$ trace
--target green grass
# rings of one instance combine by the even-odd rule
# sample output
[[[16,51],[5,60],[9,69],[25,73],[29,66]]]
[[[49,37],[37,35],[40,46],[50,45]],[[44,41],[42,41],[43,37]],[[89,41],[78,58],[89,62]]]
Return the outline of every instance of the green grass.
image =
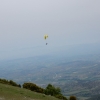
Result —
[[[3,84],[0,83],[0,100],[60,100],[56,98],[55,97],[49,96],[42,94],[38,93],[25,89],[12,86]]]

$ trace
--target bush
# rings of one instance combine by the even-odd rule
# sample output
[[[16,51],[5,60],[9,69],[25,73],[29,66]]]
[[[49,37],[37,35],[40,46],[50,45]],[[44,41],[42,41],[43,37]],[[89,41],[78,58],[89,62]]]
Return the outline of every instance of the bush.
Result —
[[[40,87],[33,83],[24,83],[23,86],[23,88],[30,89],[28,90],[34,91],[39,93],[43,93],[44,89]]]
[[[61,94],[57,95],[55,97],[60,99],[63,100],[69,100]]]
[[[44,92],[46,95],[56,96],[55,95],[61,94],[61,92],[60,88],[56,88],[50,84],[49,83]]]
[[[70,96],[69,100],[77,100],[75,96]]]
[[[21,87],[21,85],[16,83],[17,82],[15,82],[11,80],[9,81],[5,79],[0,79],[0,83],[6,84],[18,87]]]
[[[48,95],[55,96],[57,98],[64,100],[69,100],[61,94],[61,92],[60,88],[57,87],[57,88],[50,84],[48,84],[48,85],[44,91],[45,94]]]

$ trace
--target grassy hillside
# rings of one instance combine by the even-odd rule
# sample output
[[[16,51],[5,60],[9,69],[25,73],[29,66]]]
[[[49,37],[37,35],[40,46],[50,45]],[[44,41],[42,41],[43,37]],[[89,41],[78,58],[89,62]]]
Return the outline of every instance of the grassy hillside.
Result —
[[[0,82],[0,100],[60,100],[54,97],[50,96],[49,96],[42,94],[30,91],[30,90],[25,89],[21,88],[8,85],[2,84]]]

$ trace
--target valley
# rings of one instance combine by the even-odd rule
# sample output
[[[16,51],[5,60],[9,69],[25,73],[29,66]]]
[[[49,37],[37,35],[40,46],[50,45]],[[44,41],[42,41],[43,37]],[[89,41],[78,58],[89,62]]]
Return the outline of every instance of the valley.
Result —
[[[80,99],[80,98],[86,100],[84,99],[89,99],[91,96],[100,94],[100,71],[99,73],[100,67],[100,55],[87,55],[85,56],[73,57],[69,59],[67,57],[61,58],[51,56],[47,57],[43,57],[43,60],[41,57],[37,57],[24,59],[19,59],[11,61],[7,61],[6,63],[1,62],[0,67],[1,68],[0,73],[1,78],[11,79],[18,83],[22,84],[25,82],[32,82],[37,84],[42,87],[45,87],[50,83],[61,88],[63,94],[67,97],[71,95],[74,95]]]

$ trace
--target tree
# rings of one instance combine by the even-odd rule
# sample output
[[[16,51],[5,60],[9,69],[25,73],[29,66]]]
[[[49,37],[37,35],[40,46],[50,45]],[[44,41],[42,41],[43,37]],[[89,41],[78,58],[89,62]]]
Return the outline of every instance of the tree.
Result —
[[[44,92],[46,95],[56,96],[55,95],[61,94],[61,92],[60,88],[56,88],[52,85],[50,84],[49,83]]]
[[[70,96],[69,100],[77,100],[75,96]]]
[[[45,94],[48,95],[55,96],[57,98],[64,100],[69,100],[61,94],[61,91],[59,87],[57,87],[57,88],[50,84],[48,84],[48,85],[44,91]]]

